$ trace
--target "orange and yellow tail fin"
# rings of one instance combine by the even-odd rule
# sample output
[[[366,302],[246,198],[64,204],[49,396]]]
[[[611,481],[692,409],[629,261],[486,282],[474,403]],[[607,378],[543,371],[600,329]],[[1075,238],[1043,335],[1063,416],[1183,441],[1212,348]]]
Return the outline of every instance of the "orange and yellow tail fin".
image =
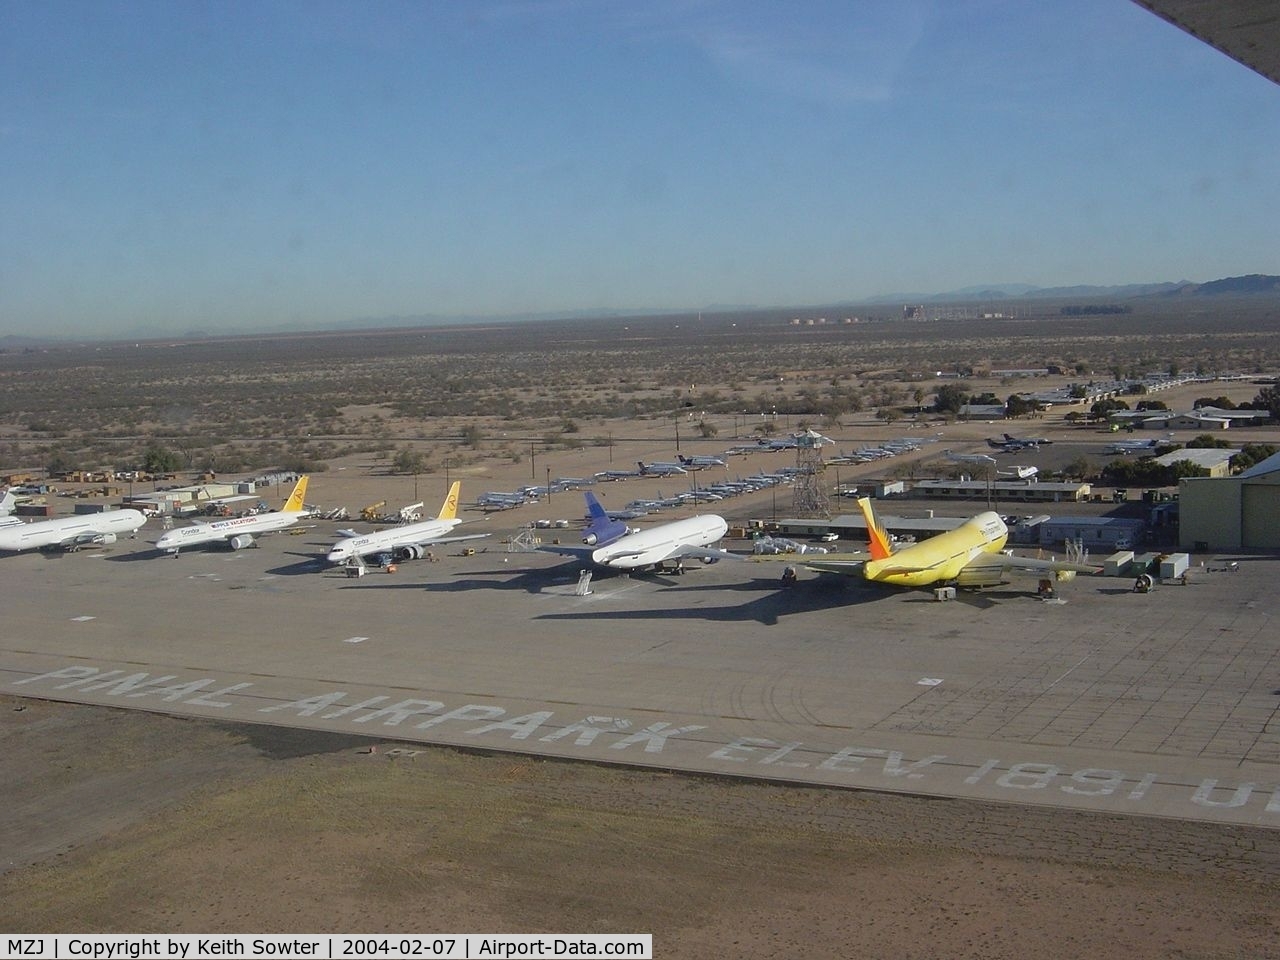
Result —
[[[308,475],[302,475],[297,482],[291,494],[282,508],[283,512],[296,513],[303,511],[304,507],[304,500],[309,478]]]
[[[887,559],[892,553],[889,537],[874,514],[869,497],[858,498],[857,502],[866,522],[869,545],[869,551],[873,560]]]
[[[445,499],[437,518],[439,520],[449,520],[456,519],[460,492],[460,481],[454,481],[451,486]]]

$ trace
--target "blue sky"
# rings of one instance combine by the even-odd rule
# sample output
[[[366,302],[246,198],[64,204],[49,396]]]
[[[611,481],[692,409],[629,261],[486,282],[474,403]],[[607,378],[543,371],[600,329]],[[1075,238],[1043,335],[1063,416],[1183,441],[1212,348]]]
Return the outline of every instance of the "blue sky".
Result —
[[[319,327],[366,317],[539,313],[604,308],[662,311],[722,304],[801,305],[1004,282],[1051,285],[1147,282],[1280,272],[1280,88],[1125,0],[851,0],[789,4],[751,0],[473,0],[469,2],[0,2],[0,333],[115,336]]]

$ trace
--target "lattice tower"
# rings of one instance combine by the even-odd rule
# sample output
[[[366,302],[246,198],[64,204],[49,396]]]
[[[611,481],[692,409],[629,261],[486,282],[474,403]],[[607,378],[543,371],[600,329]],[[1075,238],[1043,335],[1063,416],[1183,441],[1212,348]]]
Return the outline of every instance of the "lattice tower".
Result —
[[[797,437],[797,470],[794,480],[793,492],[794,496],[793,509],[797,517],[815,517],[830,518],[830,504],[825,485],[825,464],[822,452],[822,444],[828,440],[810,429]]]

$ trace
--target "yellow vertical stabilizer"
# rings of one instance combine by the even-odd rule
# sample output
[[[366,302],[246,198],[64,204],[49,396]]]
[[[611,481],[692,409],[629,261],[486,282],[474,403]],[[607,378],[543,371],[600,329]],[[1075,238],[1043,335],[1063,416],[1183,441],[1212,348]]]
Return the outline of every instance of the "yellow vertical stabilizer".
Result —
[[[445,499],[437,518],[439,520],[449,520],[456,519],[458,504],[460,493],[460,481],[454,481],[451,486]]]
[[[308,475],[302,475],[297,482],[291,494],[283,507],[283,512],[292,513],[297,513],[303,511],[304,507],[304,500],[309,478]]]
[[[862,512],[866,523],[869,545],[869,551],[873,560],[886,559],[892,555],[892,551],[888,536],[873,512],[869,498],[864,497],[857,500],[858,505]]]

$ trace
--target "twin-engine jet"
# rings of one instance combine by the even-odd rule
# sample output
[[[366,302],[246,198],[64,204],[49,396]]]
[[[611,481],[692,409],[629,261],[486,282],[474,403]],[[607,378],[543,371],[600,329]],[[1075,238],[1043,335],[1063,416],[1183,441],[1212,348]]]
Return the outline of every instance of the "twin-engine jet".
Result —
[[[8,523],[0,526],[0,551],[16,552],[34,549],[58,549],[73,551],[89,545],[114,544],[122,533],[133,537],[146,520],[145,514],[133,509],[121,509],[41,521]]]
[[[683,464],[675,462],[652,462],[647,464],[642,461],[637,461],[641,476],[671,476],[684,474],[688,472]]]
[[[687,457],[682,455],[678,455],[678,459],[681,465],[688,471],[695,471],[712,467],[724,467],[728,465],[723,458],[711,456],[695,456]]]
[[[198,522],[165,532],[156,543],[157,548],[175,554],[183,547],[222,541],[236,551],[255,545],[255,535],[281,530],[293,525],[305,515],[304,499],[309,477],[303,474],[298,481],[281,511],[207,522]]]
[[[489,534],[476,534],[461,536],[448,536],[450,531],[465,521],[457,517],[461,481],[454,481],[436,518],[395,527],[369,534],[347,537],[336,542],[326,557],[330,562],[337,563],[373,555],[388,554],[396,562],[423,558],[429,545],[484,538]]]
[[[944,584],[966,587],[994,586],[1006,582],[1008,571],[1015,570],[1054,574],[1059,579],[1068,579],[1078,572],[1097,574],[1101,568],[1096,565],[1051,559],[1021,557],[1003,552],[1008,538],[1008,529],[997,513],[989,511],[974,516],[955,529],[895,550],[887,533],[874,514],[869,498],[861,498],[857,501],[866,521],[869,541],[869,552],[865,554],[831,554],[800,560],[804,566],[815,571],[864,576],[865,580],[905,587],[921,587]]]

